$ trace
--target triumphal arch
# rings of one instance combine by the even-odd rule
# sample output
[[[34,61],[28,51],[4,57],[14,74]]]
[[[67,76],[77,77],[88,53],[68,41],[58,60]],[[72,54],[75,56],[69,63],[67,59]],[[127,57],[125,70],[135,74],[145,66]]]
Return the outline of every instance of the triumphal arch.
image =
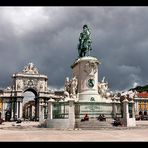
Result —
[[[25,118],[29,120],[33,120],[37,121],[39,120],[40,106],[39,104],[43,102],[45,103],[44,108],[45,116],[46,116],[48,111],[46,108],[47,101],[51,98],[59,98],[52,91],[48,89],[48,78],[46,75],[40,74],[37,68],[33,63],[28,63],[30,64],[26,65],[22,71],[18,73],[13,74],[12,77],[12,85],[8,87],[1,92],[0,97],[2,98],[3,102],[2,108],[1,115],[2,118],[7,121],[12,120],[12,121],[15,120]],[[24,103],[24,94],[26,91],[30,91],[34,94],[35,98],[33,100],[29,101],[26,103]]]

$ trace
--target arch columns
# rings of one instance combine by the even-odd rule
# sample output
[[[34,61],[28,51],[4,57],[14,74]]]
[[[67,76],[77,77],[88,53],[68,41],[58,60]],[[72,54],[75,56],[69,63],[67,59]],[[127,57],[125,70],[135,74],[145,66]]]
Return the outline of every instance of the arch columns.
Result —
[[[16,118],[17,120],[20,116],[20,100],[21,99],[17,98],[16,105],[16,112],[15,116],[16,114]]]
[[[44,120],[44,99],[41,99],[39,102],[39,122],[43,122]]]
[[[5,114],[6,104],[6,100],[4,98],[3,100],[2,113],[1,117],[4,121],[5,119]]]

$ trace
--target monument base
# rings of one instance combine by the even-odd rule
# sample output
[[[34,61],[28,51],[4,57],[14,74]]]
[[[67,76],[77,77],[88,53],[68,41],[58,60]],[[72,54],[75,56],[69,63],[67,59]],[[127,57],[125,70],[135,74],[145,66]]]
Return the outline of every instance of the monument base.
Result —
[[[100,94],[92,92],[93,91],[87,91],[89,92],[81,93],[78,94],[79,102],[93,102],[91,101],[102,103],[112,103],[111,98],[106,98],[101,96]]]
[[[93,102],[75,102],[75,118],[82,118],[86,115],[84,114],[88,114],[90,118],[95,118],[99,116],[100,114],[104,114],[106,116],[104,117],[111,118],[112,118],[112,103],[100,102],[95,102],[91,101]]]

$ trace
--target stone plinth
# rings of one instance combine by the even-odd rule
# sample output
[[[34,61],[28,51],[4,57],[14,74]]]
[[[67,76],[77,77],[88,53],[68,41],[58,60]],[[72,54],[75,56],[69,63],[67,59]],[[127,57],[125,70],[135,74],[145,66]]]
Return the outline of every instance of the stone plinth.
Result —
[[[96,99],[98,99],[99,95],[98,97],[98,65],[100,64],[99,60],[94,57],[86,56],[88,57],[83,57],[78,59],[73,63],[71,67],[72,69],[73,77],[76,77],[78,80],[78,94],[79,102],[89,102],[92,97]]]
[[[134,103],[132,100],[130,103],[132,103],[132,116],[130,119],[129,115],[129,101],[126,99],[124,100],[123,101],[123,117],[122,121],[124,125],[124,126],[129,127],[135,127],[136,125],[135,117],[134,108]]]

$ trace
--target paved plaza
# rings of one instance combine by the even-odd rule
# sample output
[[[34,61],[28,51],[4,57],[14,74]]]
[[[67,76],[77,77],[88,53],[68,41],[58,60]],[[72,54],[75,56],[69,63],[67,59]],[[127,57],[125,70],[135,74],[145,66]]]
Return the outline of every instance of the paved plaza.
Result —
[[[38,122],[23,122],[19,124],[17,124],[14,122],[4,122],[4,123],[0,125],[0,141],[13,141],[17,142],[22,141],[35,141],[41,142],[39,141],[46,142],[56,142],[54,141],[61,142],[97,142],[111,141],[115,142],[122,141],[128,142],[126,141],[144,141],[148,142],[148,121],[137,121],[137,127],[133,128],[119,127],[115,127],[108,129],[88,130],[74,129],[76,130],[68,129],[64,129],[60,130],[60,129],[38,128]]]

